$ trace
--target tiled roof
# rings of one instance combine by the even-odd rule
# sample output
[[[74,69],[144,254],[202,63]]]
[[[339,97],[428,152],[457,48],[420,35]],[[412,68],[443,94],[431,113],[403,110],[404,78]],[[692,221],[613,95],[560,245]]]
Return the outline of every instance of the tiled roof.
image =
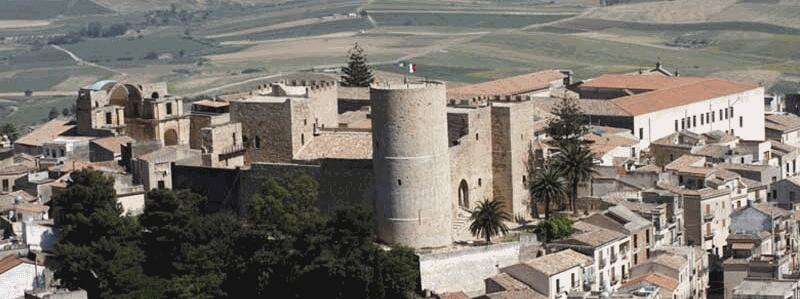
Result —
[[[557,70],[546,70],[505,78],[448,89],[448,98],[470,96],[515,95],[548,88],[550,87],[550,82],[563,79],[563,74]]]
[[[68,120],[54,119],[33,130],[32,132],[22,137],[15,141],[16,144],[20,144],[32,146],[42,146],[43,143],[51,141],[58,136],[63,134],[75,127],[75,125]]]
[[[681,270],[687,263],[687,259],[679,255],[671,254],[660,254],[650,260],[649,262],[662,265],[676,270]]]
[[[621,89],[640,90],[655,90],[669,88],[691,84],[706,80],[706,78],[694,77],[672,77],[650,76],[611,74],[605,74],[586,81],[580,87],[601,88]]]
[[[635,145],[639,142],[636,138],[629,134],[628,133],[629,137],[624,136],[607,134],[601,136],[594,134],[591,133],[584,135],[584,139],[592,142],[589,146],[590,151],[596,155],[600,156],[605,154],[614,149],[621,147],[630,147]]]
[[[619,98],[610,101],[619,106],[625,111],[633,115],[640,115],[674,107],[681,106],[697,102],[743,92],[757,88],[754,86],[741,84],[720,79],[710,78],[694,83],[667,88]]]
[[[769,215],[778,216],[788,217],[792,215],[792,212],[788,210],[775,206],[767,204],[768,203],[759,202],[761,203],[754,203],[753,202],[752,207]]]
[[[606,100],[578,99],[576,102],[584,114],[589,115],[618,116],[629,116],[631,115],[610,101]],[[563,99],[556,98],[534,98],[533,101],[534,107],[548,113],[550,113],[555,105]]]
[[[529,288],[526,284],[516,279],[507,273],[501,273],[489,278],[505,290],[516,290]]]
[[[12,254],[6,256],[1,259],[0,260],[0,274],[2,274],[14,268],[23,263],[28,263],[30,264],[31,262],[16,256],[16,255]]]
[[[778,115],[780,114],[773,114],[765,116],[765,128],[785,132],[794,131],[800,129],[800,116],[792,114]]]
[[[584,245],[593,247],[597,247],[625,237],[625,235],[619,232],[604,228],[584,222],[576,222],[573,226],[574,233],[569,237],[562,240],[554,241],[554,243]]]
[[[30,169],[29,167],[23,164],[12,164],[14,165],[6,166],[0,168],[0,175],[22,174],[23,174],[29,171]]]
[[[649,273],[644,275],[638,276],[631,279],[621,286],[624,287],[634,285],[644,281],[658,286],[670,290],[674,290],[678,287],[678,282],[674,279],[668,277],[657,273]]]
[[[41,204],[29,203],[18,203],[14,204],[13,209],[19,212],[38,213],[43,213],[48,211],[49,210],[49,206]]]
[[[91,142],[105,149],[114,153],[121,153],[121,145],[127,144],[129,142],[133,142],[135,139],[125,135],[120,136],[115,136],[96,139],[92,140]]]
[[[536,258],[525,263],[528,266],[549,276],[563,272],[574,267],[592,265],[592,258],[571,249],[567,249]]]
[[[508,290],[500,292],[493,293],[487,294],[477,298],[484,299],[549,299],[549,297],[542,294],[532,289],[528,288],[527,289],[513,290]]]
[[[465,293],[461,292],[449,292],[438,295],[438,298],[440,299],[470,299]]]
[[[309,142],[296,154],[295,159],[302,160],[335,159],[372,159],[372,137],[370,132],[331,132],[329,133],[323,133],[315,137]]]
[[[684,155],[664,166],[666,170],[679,172],[684,173],[702,175],[707,175],[713,172],[714,168],[706,167],[705,164],[705,158],[701,156],[691,155]]]

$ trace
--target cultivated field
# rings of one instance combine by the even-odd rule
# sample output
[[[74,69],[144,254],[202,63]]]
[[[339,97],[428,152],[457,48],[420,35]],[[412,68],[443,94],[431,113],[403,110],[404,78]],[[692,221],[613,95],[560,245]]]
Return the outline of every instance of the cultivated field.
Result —
[[[686,75],[709,75],[762,84],[776,92],[790,92],[799,89],[800,75],[800,0],[714,0],[634,1],[630,4],[600,7],[597,0],[327,0],[68,0],[0,0],[0,8],[12,3],[20,13],[0,12],[0,94],[30,90],[36,93],[69,94],[79,87],[101,79],[167,81],[172,92],[180,96],[213,95],[244,90],[278,77],[311,71],[335,72],[345,61],[347,50],[356,42],[366,49],[370,62],[387,77],[403,74],[397,63],[405,60],[418,64],[418,76],[446,80],[455,85],[486,80],[548,68],[572,69],[578,78],[588,78],[605,72],[626,72],[651,67],[659,58],[667,67]],[[33,108],[49,110],[48,105],[61,107],[70,100],[48,97],[3,97],[0,110],[0,123],[11,120],[29,123],[41,120],[41,113],[25,112]],[[129,25],[127,34],[113,37],[85,37],[77,42],[61,45],[64,51],[45,45],[52,37],[85,30],[91,22],[107,28],[124,23]]]

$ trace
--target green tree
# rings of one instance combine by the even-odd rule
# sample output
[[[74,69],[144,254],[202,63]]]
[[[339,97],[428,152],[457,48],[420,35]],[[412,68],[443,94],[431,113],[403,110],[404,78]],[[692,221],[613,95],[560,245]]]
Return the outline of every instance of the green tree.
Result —
[[[68,288],[81,288],[87,291],[92,298],[154,298],[161,297],[160,289],[153,287],[153,280],[146,276],[141,265],[145,257],[139,247],[141,240],[141,227],[134,217],[122,216],[123,210],[116,200],[112,178],[94,170],[82,170],[73,173],[69,184],[65,191],[55,196],[52,203],[61,231],[61,238],[55,247],[55,276]]]
[[[509,230],[504,221],[511,221],[511,217],[507,212],[503,211],[503,206],[502,202],[496,201],[491,201],[487,199],[478,203],[477,207],[472,212],[470,218],[471,223],[469,227],[470,232],[475,236],[485,238],[487,243],[491,243],[491,237],[500,234],[506,234]]]
[[[562,146],[567,143],[575,143],[580,142],[581,137],[589,131],[589,119],[582,111],[575,99],[565,98],[554,106],[551,112],[555,117],[550,119],[545,130],[548,135],[555,140],[558,145]]]
[[[368,65],[366,55],[361,47],[356,43],[353,48],[348,51],[348,65],[342,68],[342,72],[346,75],[342,76],[344,86],[355,87],[368,87],[374,80],[372,71]]]
[[[572,232],[572,226],[573,222],[568,218],[564,216],[560,215],[549,219],[545,220],[539,223],[537,227],[540,233],[544,235],[544,239],[547,241],[552,240],[556,240],[564,238],[569,236]]]
[[[569,185],[570,204],[570,208],[573,213],[577,213],[577,207],[576,207],[578,187],[581,182],[591,179],[592,175],[596,172],[594,169],[596,165],[595,158],[593,154],[585,144],[576,142],[571,143],[565,143],[554,157],[553,164],[564,177]]]
[[[565,187],[560,173],[552,166],[548,165],[542,168],[534,178],[531,184],[531,194],[537,199],[544,200],[545,206],[545,219],[550,219],[550,209],[552,201],[560,201],[564,195]],[[536,209],[535,205],[532,209]]]
[[[6,123],[1,126],[0,127],[0,135],[6,135],[12,142],[16,141],[19,137],[19,133],[16,127],[11,123]]]
[[[59,117],[59,113],[57,109],[54,107],[52,107],[48,114],[48,120],[52,120],[55,119]]]

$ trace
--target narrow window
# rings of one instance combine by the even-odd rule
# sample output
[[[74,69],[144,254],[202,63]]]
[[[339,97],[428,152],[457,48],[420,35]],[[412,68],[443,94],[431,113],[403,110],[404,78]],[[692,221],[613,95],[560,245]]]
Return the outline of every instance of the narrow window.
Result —
[[[741,116],[740,115],[739,120],[740,127],[743,127],[743,116]]]
[[[10,191],[9,186],[9,181],[8,179],[4,179],[2,182],[2,190],[5,191]]]
[[[697,120],[696,116],[692,116],[692,127],[696,127],[697,125]]]
[[[639,136],[640,140],[642,140],[644,136],[643,135],[643,128],[639,128]]]
[[[681,130],[685,129],[686,128],[685,125],[685,119],[681,119]]]
[[[168,115],[172,115],[172,103],[166,103],[166,114]]]
[[[715,122],[716,121],[716,117],[714,112],[711,112],[711,118],[712,122]]]
[[[560,284],[560,280],[558,279],[556,279],[556,288],[557,292],[560,292],[561,291]]]
[[[261,145],[260,138],[261,137],[257,135],[255,138],[255,147],[256,149],[260,149]]]
[[[475,135],[475,139],[478,140],[479,140],[479,133],[476,133]]]
[[[482,186],[482,180],[480,177],[478,180],[478,186]]]
[[[679,130],[679,126],[678,121],[676,118],[674,125],[675,131],[678,131]]]
[[[398,186],[402,186],[402,180],[399,179],[397,180]]]
[[[301,145],[304,145],[305,140],[304,135],[305,134],[301,134]]]
[[[236,133],[233,133],[232,136],[233,145],[236,146],[237,144],[237,142]]]
[[[105,123],[107,124],[111,124],[112,122],[112,113],[110,112],[106,112],[105,115]]]
[[[704,114],[700,114],[701,118],[700,116],[701,123],[700,121],[701,125],[703,125],[705,124],[705,116]]]
[[[163,180],[159,180],[157,183],[158,189],[163,189],[167,188],[165,186],[165,182]]]

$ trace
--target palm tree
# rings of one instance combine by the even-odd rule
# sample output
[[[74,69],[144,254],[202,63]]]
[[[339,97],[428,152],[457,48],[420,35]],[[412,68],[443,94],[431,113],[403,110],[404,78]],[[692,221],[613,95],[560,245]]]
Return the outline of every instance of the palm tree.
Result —
[[[570,188],[570,208],[573,213],[577,213],[576,205],[577,199],[577,191],[579,183],[590,179],[595,172],[594,168],[596,166],[594,154],[581,142],[571,142],[564,144],[554,158],[554,165],[557,169],[565,178]]]
[[[477,237],[481,237],[485,238],[487,243],[491,243],[491,237],[500,234],[506,234],[509,229],[503,221],[511,221],[510,215],[506,212],[502,210],[503,206],[502,202],[496,201],[491,201],[487,199],[478,203],[477,207],[472,212],[470,217],[471,223],[469,229],[472,234]]]
[[[561,200],[564,195],[564,184],[560,173],[553,167],[548,165],[541,169],[541,170],[536,176],[531,184],[531,194],[538,199],[543,199],[545,203],[545,219],[550,219],[550,211],[551,201],[556,200]],[[536,209],[535,205],[532,209]]]

